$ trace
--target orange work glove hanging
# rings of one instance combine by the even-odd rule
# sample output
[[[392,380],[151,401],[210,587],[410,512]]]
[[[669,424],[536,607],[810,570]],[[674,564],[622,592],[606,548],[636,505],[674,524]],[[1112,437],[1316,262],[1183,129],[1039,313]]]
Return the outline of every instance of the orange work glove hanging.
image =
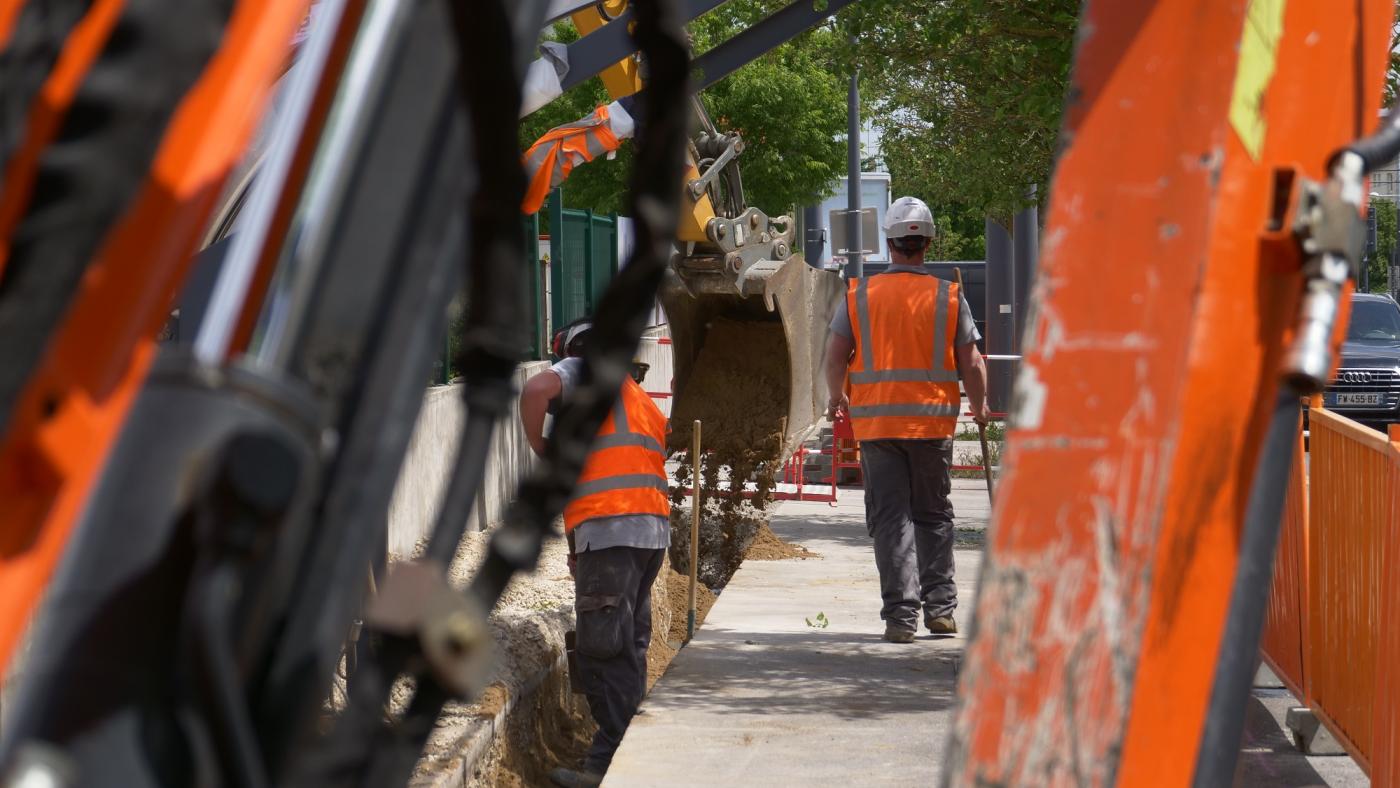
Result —
[[[540,210],[548,194],[566,179],[577,164],[591,162],[597,157],[617,150],[622,142],[609,124],[609,107],[600,105],[592,114],[578,121],[553,128],[533,144],[524,156],[529,183],[522,210],[527,216]]]

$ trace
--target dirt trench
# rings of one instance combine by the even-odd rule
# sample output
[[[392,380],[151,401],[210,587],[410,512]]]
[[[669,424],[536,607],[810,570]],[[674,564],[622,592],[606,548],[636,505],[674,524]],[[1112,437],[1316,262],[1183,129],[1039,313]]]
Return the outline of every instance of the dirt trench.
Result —
[[[804,548],[783,542],[768,527],[766,516],[779,470],[790,384],[786,343],[780,323],[720,319],[714,320],[683,395],[676,400],[670,446],[680,450],[681,468],[676,477],[682,489],[691,483],[688,451],[694,419],[702,420],[702,501],[698,568],[691,569],[689,556],[691,523],[687,495],[677,492],[673,501],[671,550],[653,588],[653,634],[648,656],[648,691],[666,671],[686,637],[690,572],[698,571],[696,626],[698,631],[717,597],[745,559],[766,560],[819,557]],[[519,701],[507,718],[506,735],[500,736],[474,772],[470,785],[548,785],[547,773],[556,766],[577,767],[595,730],[582,695],[571,693],[566,672],[547,679],[537,691]],[[749,496],[730,495],[720,487],[731,478],[737,488],[745,479],[757,487]]]

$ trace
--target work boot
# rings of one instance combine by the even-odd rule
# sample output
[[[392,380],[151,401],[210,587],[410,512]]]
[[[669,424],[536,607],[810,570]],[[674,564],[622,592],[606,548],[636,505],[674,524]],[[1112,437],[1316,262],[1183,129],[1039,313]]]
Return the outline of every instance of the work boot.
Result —
[[[907,628],[894,624],[887,624],[883,637],[884,640],[893,643],[911,643],[914,639],[916,632],[915,630]]]
[[[579,771],[563,768],[556,768],[549,773],[549,778],[553,784],[562,788],[594,788],[601,785],[603,779],[602,775],[584,771]]]
[[[958,631],[955,620],[950,616],[927,617],[925,619],[925,625],[932,634],[939,635],[949,635],[956,634]]]

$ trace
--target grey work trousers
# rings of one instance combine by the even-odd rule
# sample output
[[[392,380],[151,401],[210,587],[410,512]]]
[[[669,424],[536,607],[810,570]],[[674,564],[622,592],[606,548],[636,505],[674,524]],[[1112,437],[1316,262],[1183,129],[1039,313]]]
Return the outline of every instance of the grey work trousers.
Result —
[[[601,774],[605,772],[645,694],[647,675],[647,655],[651,634],[651,589],[667,552],[663,549],[615,547],[578,553],[575,570],[577,631],[577,660],[589,708],[599,728],[586,755],[583,770]]]
[[[881,617],[888,625],[917,630],[920,607],[926,617],[951,616],[957,605],[957,591],[954,579],[953,536],[953,508],[950,501],[953,440],[935,440],[883,440],[861,441],[860,447],[868,530],[873,540],[883,602]]]

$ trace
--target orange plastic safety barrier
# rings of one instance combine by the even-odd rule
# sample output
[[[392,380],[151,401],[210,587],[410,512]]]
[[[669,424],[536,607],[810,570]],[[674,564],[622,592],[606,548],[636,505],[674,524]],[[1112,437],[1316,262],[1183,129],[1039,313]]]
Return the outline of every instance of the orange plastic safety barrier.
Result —
[[[1400,662],[1400,425],[1391,425],[1388,437],[1391,445],[1390,494],[1390,516],[1381,525],[1384,542],[1383,573],[1381,577],[1380,630],[1377,637],[1378,671],[1375,694],[1372,739],[1373,752],[1371,777],[1375,786],[1400,786],[1400,670],[1396,670]]]
[[[1382,434],[1325,410],[1315,409],[1310,413],[1310,482],[1306,545],[1307,583],[1304,648],[1306,702],[1378,785],[1400,785],[1400,721],[1395,710],[1400,703],[1393,671],[1400,662],[1400,638],[1395,620],[1384,620],[1381,609],[1399,610],[1395,580],[1400,568],[1400,447]]]

